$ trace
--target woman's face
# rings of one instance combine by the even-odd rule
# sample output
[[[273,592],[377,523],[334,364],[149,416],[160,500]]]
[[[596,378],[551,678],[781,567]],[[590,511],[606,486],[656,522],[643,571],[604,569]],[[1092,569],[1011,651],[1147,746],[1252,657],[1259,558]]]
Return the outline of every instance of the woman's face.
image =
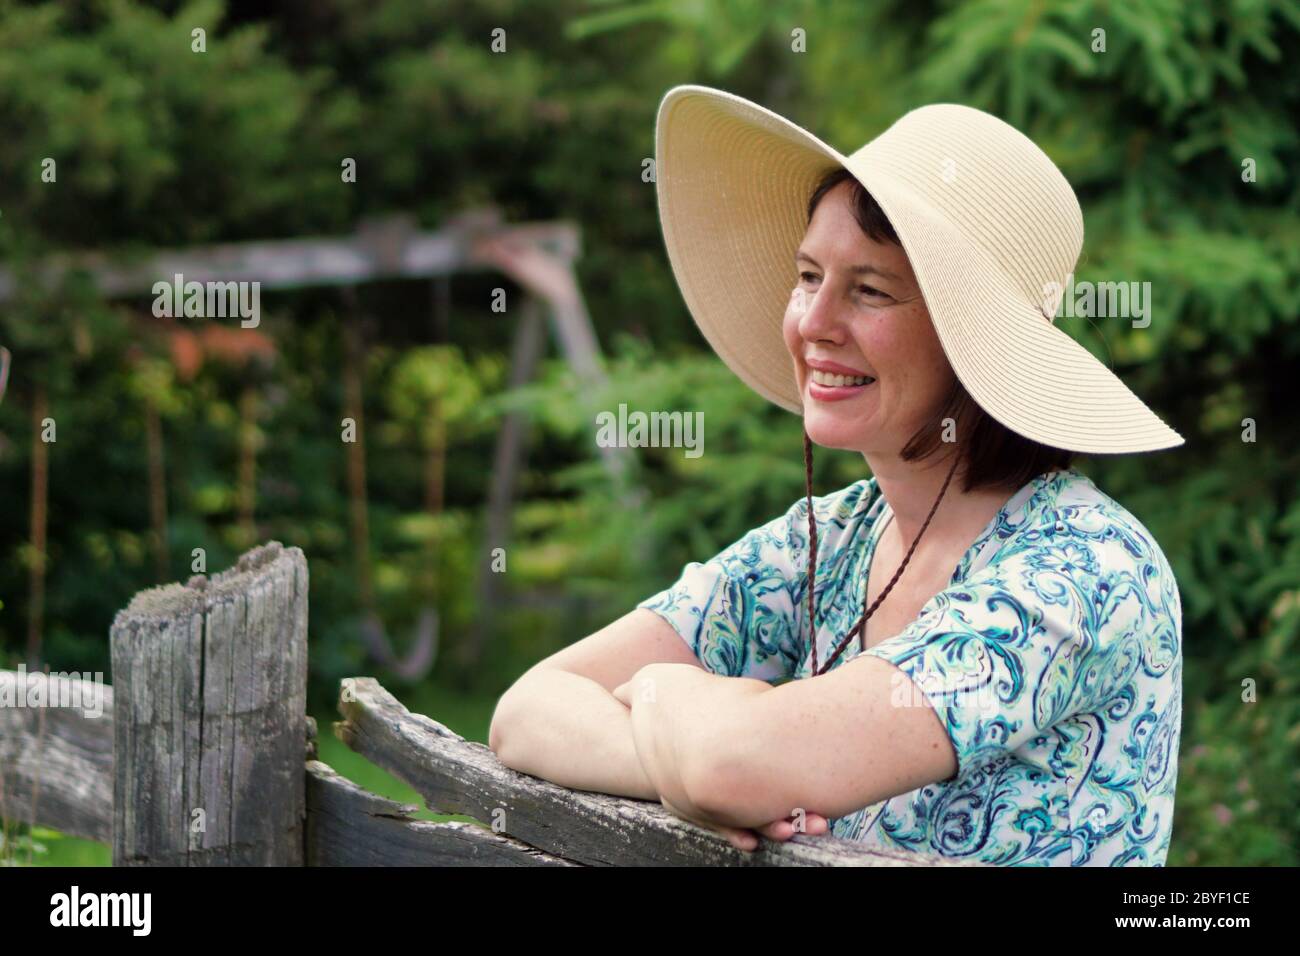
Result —
[[[954,374],[942,350],[906,254],[898,244],[874,242],[862,232],[853,215],[849,200],[852,184],[845,181],[827,193],[819,203],[795,258],[798,280],[784,317],[783,331],[803,400],[805,429],[812,440],[822,446],[856,450],[883,458],[894,456],[938,410],[954,382]],[[865,384],[822,384],[812,380],[839,373],[875,378]]]

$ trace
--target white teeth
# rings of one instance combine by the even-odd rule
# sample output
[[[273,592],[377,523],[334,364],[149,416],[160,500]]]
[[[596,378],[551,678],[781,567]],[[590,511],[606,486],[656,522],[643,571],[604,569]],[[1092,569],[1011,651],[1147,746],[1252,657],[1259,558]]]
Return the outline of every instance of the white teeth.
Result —
[[[830,373],[818,370],[811,369],[811,380],[820,385],[832,387],[857,386],[872,383],[875,379],[869,376],[848,376]]]

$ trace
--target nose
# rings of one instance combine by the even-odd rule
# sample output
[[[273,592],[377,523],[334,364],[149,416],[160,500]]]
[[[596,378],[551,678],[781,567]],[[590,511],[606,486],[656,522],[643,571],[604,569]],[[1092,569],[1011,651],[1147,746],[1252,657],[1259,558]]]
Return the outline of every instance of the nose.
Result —
[[[824,280],[815,293],[801,288],[796,289],[792,309],[803,309],[796,328],[800,336],[810,342],[818,341],[843,342],[847,334],[837,301],[833,295],[833,288]]]

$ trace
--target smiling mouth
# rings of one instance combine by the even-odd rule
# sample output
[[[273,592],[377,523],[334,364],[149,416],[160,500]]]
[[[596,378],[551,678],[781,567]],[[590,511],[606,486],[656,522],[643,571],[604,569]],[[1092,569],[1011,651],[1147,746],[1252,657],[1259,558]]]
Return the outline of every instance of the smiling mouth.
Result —
[[[831,373],[815,369],[810,369],[810,381],[824,387],[857,387],[872,384],[876,379],[870,376],[849,376]]]

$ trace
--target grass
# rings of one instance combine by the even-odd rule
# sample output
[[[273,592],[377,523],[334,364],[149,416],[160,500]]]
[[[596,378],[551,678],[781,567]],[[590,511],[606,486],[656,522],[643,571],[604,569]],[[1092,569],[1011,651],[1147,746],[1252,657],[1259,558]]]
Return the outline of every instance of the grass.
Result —
[[[0,848],[0,865],[29,866],[29,853],[31,865],[49,867],[94,867],[111,865],[111,849],[107,845],[71,836],[58,831],[42,827],[29,828],[21,824],[10,824],[10,837],[13,841],[12,854]]]

